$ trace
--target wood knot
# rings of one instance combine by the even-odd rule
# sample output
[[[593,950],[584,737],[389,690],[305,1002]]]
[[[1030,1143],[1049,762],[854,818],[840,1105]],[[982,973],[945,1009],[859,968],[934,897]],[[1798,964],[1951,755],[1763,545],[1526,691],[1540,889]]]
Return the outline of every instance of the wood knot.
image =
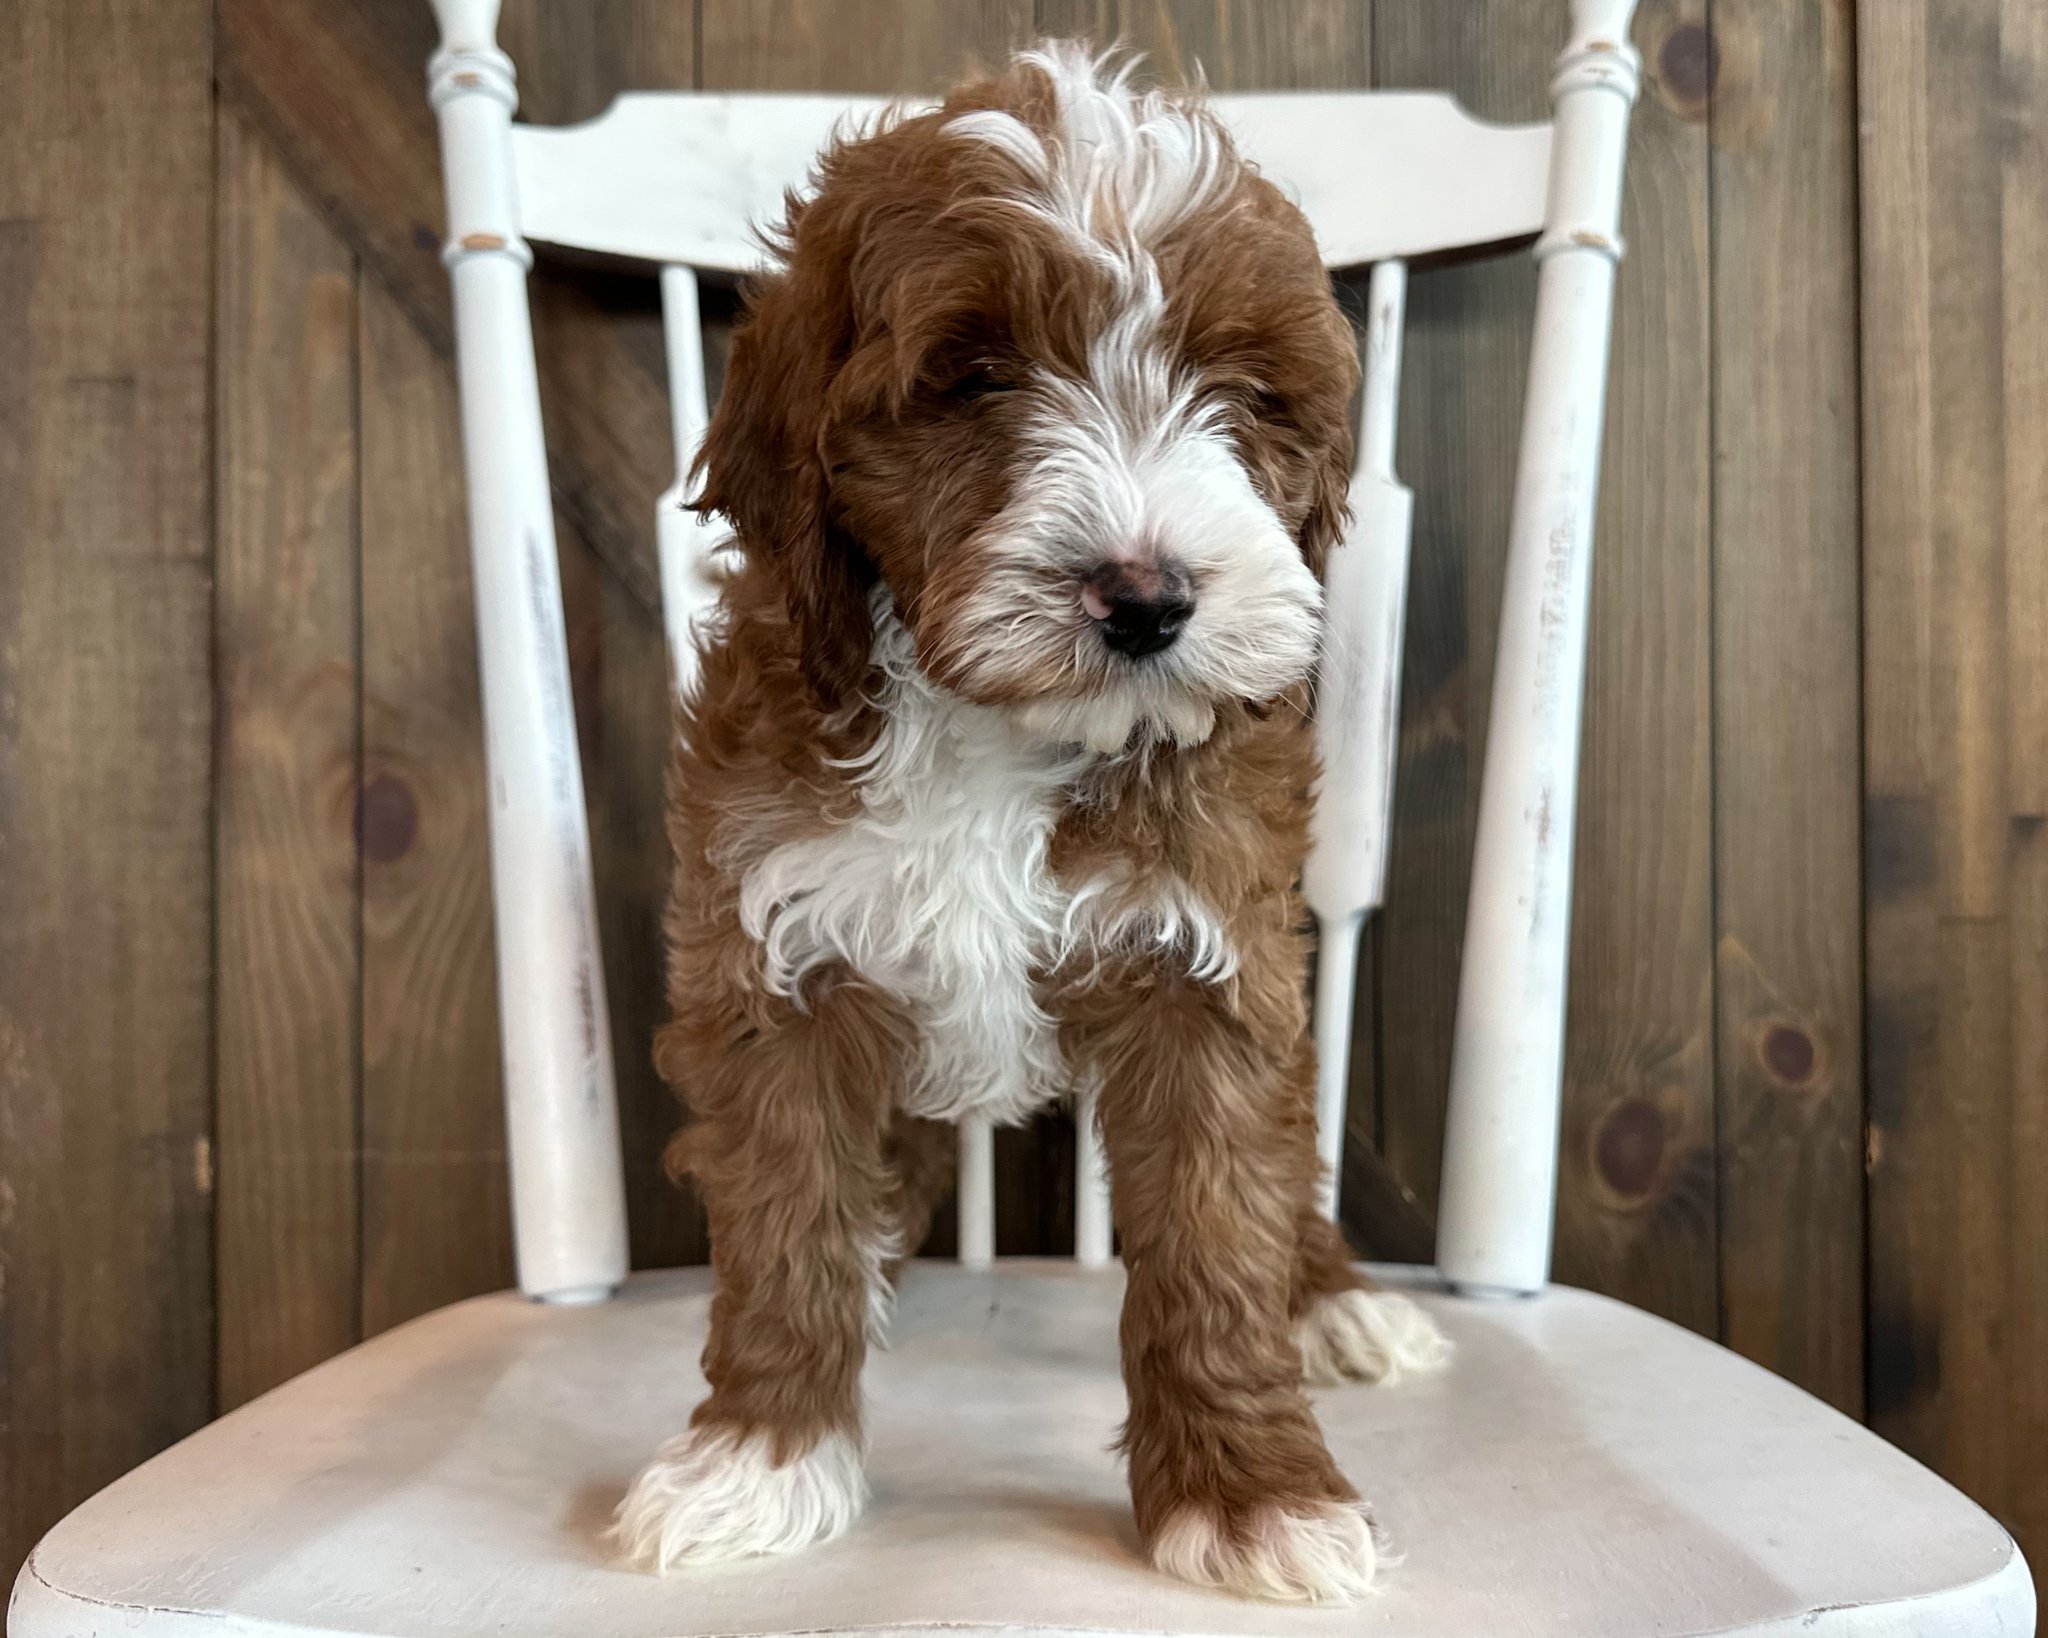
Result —
[[[1595,1130],[1593,1142],[1594,1167],[1602,1183],[1623,1203],[1639,1202],[1650,1196],[1663,1174],[1670,1127],[1663,1111],[1649,1097],[1633,1096],[1616,1101],[1605,1113]]]
[[[380,772],[365,785],[358,798],[356,821],[358,847],[366,860],[375,863],[391,863],[403,857],[413,846],[418,830],[417,802],[408,782],[393,774]]]
[[[1762,1037],[1759,1052],[1764,1066],[1773,1078],[1786,1085],[1803,1087],[1813,1079],[1819,1055],[1812,1037],[1804,1030],[1794,1024],[1780,1023],[1767,1028]]]
[[[1686,119],[1705,118],[1720,74],[1720,50],[1712,30],[1705,23],[1686,23],[1673,27],[1663,40],[1656,59],[1656,80],[1674,111]]]

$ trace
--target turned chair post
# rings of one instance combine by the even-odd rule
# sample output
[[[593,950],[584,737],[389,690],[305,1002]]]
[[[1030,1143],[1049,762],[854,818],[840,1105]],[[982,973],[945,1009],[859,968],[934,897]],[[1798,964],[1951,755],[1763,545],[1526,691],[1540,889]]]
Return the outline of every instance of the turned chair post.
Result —
[[[1522,1294],[1539,1290],[1549,1278],[1557,1177],[1575,822],[1593,538],[1615,278],[1622,251],[1618,228],[1628,125],[1641,67],[1626,34],[1635,0],[1573,0],[1573,33],[1554,77],[1555,139],[1546,227],[1534,251],[1541,269],[1493,686],[1455,1032],[1439,1218],[1438,1265],[1450,1284],[1473,1294]]]
[[[486,738],[491,868],[507,1131],[519,1284],[529,1296],[557,1302],[599,1301],[626,1276],[627,1239],[611,1044],[592,883],[591,854],[570,688],[562,598],[526,287],[532,256],[520,232],[510,129],[517,98],[512,63],[494,44],[498,0],[435,0],[443,42],[429,64],[430,97],[440,124],[448,211],[445,263],[451,276]]]

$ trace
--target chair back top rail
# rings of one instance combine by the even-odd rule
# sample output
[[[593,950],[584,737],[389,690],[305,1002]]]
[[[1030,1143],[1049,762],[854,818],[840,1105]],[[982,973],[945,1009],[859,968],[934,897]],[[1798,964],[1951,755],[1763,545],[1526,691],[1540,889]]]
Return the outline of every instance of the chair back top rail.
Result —
[[[786,192],[806,186],[819,152],[837,132],[871,123],[893,105],[880,98],[830,95],[631,93],[585,124],[559,127],[515,125],[512,136],[523,235],[530,241],[641,262],[744,274],[766,265],[760,230],[781,217]],[[1543,227],[1553,138],[1550,124],[1508,126],[1478,120],[1446,94],[1412,92],[1281,92],[1214,97],[1213,103],[1243,150],[1302,206],[1333,269],[1533,238]]]
[[[1439,1253],[1443,1274],[1466,1291],[1532,1291],[1546,1279],[1555,1184],[1572,833],[1592,525],[1628,116],[1640,75],[1626,32],[1636,0],[1570,0],[1572,31],[1553,83],[1554,123],[1513,127],[1476,120],[1447,95],[1326,91],[1215,97],[1242,150],[1300,202],[1331,268],[1384,264],[1536,238],[1541,273],[1492,717],[1514,729],[1489,735],[1454,1061]],[[433,0],[444,34],[428,74],[443,136],[474,553],[482,583],[520,562],[534,586],[554,593],[545,458],[524,281],[530,240],[661,267],[671,329],[695,330],[694,270],[745,273],[768,260],[760,232],[809,181],[817,152],[842,126],[879,118],[888,105],[872,98],[681,93],[627,95],[584,126],[516,126],[513,66],[493,42],[498,0]],[[540,629],[530,630],[515,597],[479,596],[480,645],[497,783],[491,840],[506,1018],[589,1018],[595,970],[518,912],[539,857],[595,950],[590,864],[568,712],[532,709],[568,695],[558,598],[542,598]],[[601,1038],[570,1055],[527,1052],[507,1030],[507,1103],[524,1289],[563,1301],[599,1297],[624,1273],[625,1234],[609,1053]],[[706,417],[695,336],[673,334],[679,458]],[[666,572],[699,560],[710,542],[672,527],[688,514],[664,507],[664,588],[686,633],[694,583]],[[1081,1155],[1082,1259],[1105,1256],[1110,1236],[1098,1159]],[[556,853],[537,852],[516,818],[550,808],[550,792],[571,818]],[[969,1259],[993,1254],[991,1200],[962,1211]],[[968,1121],[964,1188],[991,1182],[986,1128]],[[1399,555],[1406,517],[1346,548]],[[1389,489],[1390,427],[1374,426],[1364,455]]]

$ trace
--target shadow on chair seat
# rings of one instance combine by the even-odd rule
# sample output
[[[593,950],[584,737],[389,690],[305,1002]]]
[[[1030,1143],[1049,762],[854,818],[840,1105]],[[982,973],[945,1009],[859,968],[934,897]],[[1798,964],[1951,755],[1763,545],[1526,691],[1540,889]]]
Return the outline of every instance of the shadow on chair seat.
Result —
[[[1002,1627],[1032,1633],[1401,1634],[1986,1633],[2031,1630],[2028,1573],[2005,1533],[1976,1506],[1881,1440],[1757,1367],[1629,1307],[1570,1289],[1498,1306],[1424,1295],[1459,1348],[1448,1371],[1389,1389],[1343,1387],[1317,1397],[1333,1450],[1375,1508],[1399,1561],[1362,1609],[1316,1611],[1252,1605],[1164,1581],[1141,1563],[1112,1439],[1124,1407],[1114,1353],[1121,1271],[1018,1261],[981,1273],[922,1262],[907,1277],[892,1347],[869,1364],[871,1507],[847,1537],[808,1553],[661,1581],[609,1565],[598,1536],[633,1471],[696,1401],[710,1281],[702,1270],[640,1276],[611,1305],[565,1310],[494,1295],[427,1316],[328,1363],[204,1430],[102,1493],[48,1536],[23,1574],[10,1620],[14,1638],[109,1630],[143,1634],[386,1634],[417,1638],[596,1638]]]

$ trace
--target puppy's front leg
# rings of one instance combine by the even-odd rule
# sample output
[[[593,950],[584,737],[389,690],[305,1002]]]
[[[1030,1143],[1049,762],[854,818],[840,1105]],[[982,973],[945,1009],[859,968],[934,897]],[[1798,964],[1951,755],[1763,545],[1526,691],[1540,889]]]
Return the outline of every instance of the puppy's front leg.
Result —
[[[1112,993],[1091,998],[1091,1053],[1105,1076],[1100,1106],[1128,1282],[1121,1332],[1130,1414],[1123,1438],[1139,1528],[1159,1569],[1186,1579],[1268,1599],[1348,1601],[1364,1592],[1374,1576],[1375,1548],[1367,1512],[1328,1454],[1302,1388],[1290,1311],[1302,1215],[1315,1179],[1312,1072],[1306,1041],[1282,1020],[1246,1020],[1217,988],[1174,977],[1135,975]]]
[[[903,1028],[890,1003],[859,984],[814,985],[805,1009],[778,1004],[769,1023],[726,1032],[714,1047],[701,1044],[709,1031],[674,1025],[661,1057],[685,1082],[696,1119],[682,1146],[681,1161],[696,1177],[708,1210],[717,1283],[703,1365],[712,1393],[695,1409],[689,1430],[662,1447],[620,1504],[614,1532],[625,1558],[662,1571],[738,1557],[792,1550],[837,1534],[858,1516],[866,1497],[861,1458],[859,1384],[867,1337],[887,1324],[890,1289],[886,1269],[899,1253],[894,1180],[885,1155],[889,1100],[900,1065]]]

